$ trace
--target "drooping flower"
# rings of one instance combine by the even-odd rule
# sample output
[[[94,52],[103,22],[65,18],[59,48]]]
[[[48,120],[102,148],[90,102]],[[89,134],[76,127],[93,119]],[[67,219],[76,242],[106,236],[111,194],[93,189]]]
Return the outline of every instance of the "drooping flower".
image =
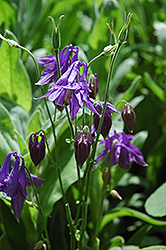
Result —
[[[99,162],[104,156],[108,155],[107,158],[107,163],[112,165],[116,165],[118,163],[121,168],[125,169],[129,169],[130,168],[130,164],[133,160],[134,161],[138,164],[143,166],[147,166],[146,162],[145,162],[142,154],[139,150],[135,145],[131,144],[130,139],[135,137],[133,136],[135,135],[127,135],[123,132],[117,133],[114,129],[114,134],[110,137],[108,136],[106,140],[102,142],[101,143],[101,144],[105,144],[105,148],[101,154],[98,157],[96,161]]]
[[[98,84],[97,73],[96,73],[93,75],[94,74],[90,75],[90,79],[88,83],[89,92],[90,98],[95,99],[98,92]]]
[[[36,84],[37,85],[43,85],[48,84],[54,82],[56,82],[59,76],[58,75],[58,70],[57,63],[55,55],[50,55],[52,56],[46,56],[39,59],[38,58],[38,63],[42,65],[43,66],[47,66],[47,67],[43,72],[40,79]],[[76,46],[72,48],[72,47],[71,43],[70,45],[64,47],[61,51],[59,55],[59,59],[61,74],[63,74],[73,62],[78,60],[78,47]],[[74,54],[72,58],[71,57],[72,53]]]
[[[35,166],[36,166],[44,159],[45,155],[45,138],[44,133],[40,132],[38,132],[34,133],[36,134],[32,133],[29,140],[29,148],[31,160],[32,160]],[[40,143],[39,140],[39,135],[41,138]]]
[[[92,142],[92,137],[89,131],[85,130],[86,131],[79,130],[77,133],[74,144],[75,148],[75,157],[78,165],[82,168],[82,166],[88,157],[89,153],[90,153],[90,149]]]
[[[25,198],[28,194],[26,190],[26,186],[32,186],[30,181],[29,176],[25,171],[25,165],[24,158],[17,153],[16,152],[12,152],[7,155],[4,164],[0,170],[0,191],[4,192],[4,194],[5,194],[11,198],[11,206],[13,210],[16,217],[19,218],[21,214],[22,211]],[[37,187],[43,184],[44,180],[34,175],[31,175],[32,179],[34,183],[35,187]],[[13,155],[13,160],[12,158]]]
[[[113,105],[107,102],[105,111],[100,133],[102,134],[104,138],[106,138],[109,132],[112,125],[112,119],[111,114],[116,112],[120,113]],[[95,132],[97,132],[101,116],[102,112],[102,109],[104,105],[104,102],[100,101],[97,101],[96,104],[93,100],[94,104],[94,106],[98,112],[98,114],[96,113],[94,113],[94,123],[92,127],[92,133]]]
[[[65,72],[55,83],[48,91],[49,92],[39,98],[43,98],[49,96],[49,101],[55,102],[57,105],[61,106],[65,106],[69,105],[71,119],[74,120],[79,110],[80,109],[84,108],[84,100],[88,107],[91,111],[97,113],[96,109],[94,108],[89,96],[89,91],[87,85],[87,65],[85,62],[75,61],[70,66]],[[81,75],[80,71],[80,67],[84,67],[83,73]]]
[[[133,132],[135,121],[135,113],[133,109],[133,108],[130,103],[126,103],[124,104],[123,105],[121,111],[121,115],[124,122],[127,128],[130,132]]]

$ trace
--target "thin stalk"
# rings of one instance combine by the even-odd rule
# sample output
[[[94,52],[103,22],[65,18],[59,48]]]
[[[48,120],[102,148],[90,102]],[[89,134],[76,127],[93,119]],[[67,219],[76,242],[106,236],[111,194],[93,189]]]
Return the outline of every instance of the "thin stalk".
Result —
[[[79,250],[82,250],[83,248],[83,244],[84,236],[86,228],[87,222],[87,211],[88,203],[87,205],[88,200],[90,185],[91,169],[91,163],[89,166],[89,161],[87,165],[87,170],[86,175],[88,176],[85,176],[85,185],[86,189],[85,192],[85,197],[83,202],[82,203],[82,220],[80,233]]]
[[[88,63],[88,68],[90,65],[91,64],[95,61],[101,57],[105,55],[105,52],[101,52],[100,54],[95,57]]]
[[[46,239],[45,240],[47,244],[47,249],[50,250],[51,250],[51,247],[48,234],[46,224],[45,224],[43,212],[39,197],[34,184],[32,179],[31,174],[28,168],[25,166],[25,168],[29,176],[32,186],[36,199],[38,205],[38,209],[40,213],[41,217],[42,223],[43,226]]]
[[[113,69],[114,64],[119,51],[122,44],[118,43],[118,45],[111,59],[109,70],[109,73],[108,74],[106,87],[104,101],[104,105],[102,111],[102,112],[99,124],[97,133],[93,148],[91,156],[91,159],[94,160],[95,155],[98,141],[100,133],[103,120],[106,107],[106,106],[108,99],[108,93],[111,82],[112,77]]]

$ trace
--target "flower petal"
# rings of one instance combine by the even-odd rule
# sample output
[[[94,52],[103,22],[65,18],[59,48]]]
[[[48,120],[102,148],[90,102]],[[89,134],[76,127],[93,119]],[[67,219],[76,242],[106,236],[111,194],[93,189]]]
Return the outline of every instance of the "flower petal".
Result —
[[[32,179],[34,183],[35,187],[38,187],[43,184],[45,180],[38,177],[32,174],[31,175]],[[25,174],[26,180],[26,186],[32,186],[30,179],[28,174],[27,173]]]
[[[21,214],[23,207],[25,198],[22,193],[18,190],[18,191],[17,195],[15,199],[12,198],[11,201],[11,206],[13,210],[16,217],[17,218],[19,218]]]

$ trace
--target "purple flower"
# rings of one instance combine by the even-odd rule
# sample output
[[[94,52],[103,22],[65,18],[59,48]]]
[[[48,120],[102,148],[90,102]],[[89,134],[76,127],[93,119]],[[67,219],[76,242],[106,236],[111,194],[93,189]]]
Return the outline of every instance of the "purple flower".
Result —
[[[123,104],[121,111],[122,118],[127,128],[130,132],[133,132],[135,121],[135,113],[133,109],[133,108],[130,103],[127,103]]]
[[[85,62],[75,61],[70,66],[67,70],[55,83],[48,91],[48,93],[41,97],[40,98],[46,97],[49,96],[49,100],[56,103],[57,105],[61,106],[65,106],[69,105],[71,119],[74,120],[80,108],[84,108],[84,100],[88,107],[91,111],[97,113],[96,109],[94,108],[89,96],[89,91],[87,85],[87,65]],[[84,66],[84,69],[82,75],[80,72],[80,68]]]
[[[74,144],[75,148],[75,157],[78,165],[82,168],[82,166],[88,157],[89,153],[90,153],[90,149],[92,142],[92,137],[89,131],[84,130],[86,131],[79,130],[77,133]]]
[[[88,83],[89,92],[90,98],[95,99],[96,99],[96,96],[98,92],[98,86],[97,73],[93,74],[95,75],[91,74],[90,79],[90,81]]]
[[[99,162],[102,158],[108,154],[107,161],[108,164],[115,165],[118,163],[121,168],[125,169],[129,169],[130,168],[130,164],[133,160],[134,161],[138,164],[143,166],[147,166],[147,164],[145,162],[142,154],[136,146],[130,143],[130,139],[134,137],[133,135],[127,135],[123,132],[117,133],[114,129],[114,133],[111,137],[107,136],[109,137],[104,141],[100,143],[103,144],[105,144],[105,148],[101,154],[98,157],[96,161]],[[111,156],[111,160],[110,158]]]
[[[25,171],[25,166],[24,159],[23,157],[18,155],[18,153],[14,152],[12,152],[7,155],[4,164],[0,170],[0,191],[3,191],[7,196],[11,197],[11,206],[17,218],[19,218],[21,214],[22,211],[25,198],[28,194],[26,190],[26,186],[32,186],[30,181],[29,176]],[[37,187],[43,184],[44,180],[39,178],[35,175],[31,175],[33,181],[35,186]],[[13,155],[13,159],[11,158]]]
[[[101,129],[101,134],[102,134],[104,138],[106,138],[112,125],[112,121],[111,114],[117,112],[120,114],[120,112],[111,104],[107,102],[106,107],[102,124]],[[92,133],[97,132],[101,116],[102,112],[102,107],[104,106],[104,102],[100,101],[97,101],[96,104],[94,100],[94,106],[98,112],[98,114],[96,113],[94,113],[94,124],[92,126]]]
[[[45,156],[45,138],[44,134],[45,133],[39,132],[34,133],[36,134],[32,133],[29,140],[29,148],[31,159],[36,167],[44,158]],[[40,143],[39,140],[39,135],[41,138]]]
[[[39,59],[38,58],[38,63],[42,65],[43,66],[49,65],[43,72],[40,79],[36,84],[37,85],[42,85],[51,83],[57,81],[58,77],[58,69],[55,55],[50,55],[52,56],[46,56]],[[61,74],[63,74],[74,61],[78,60],[78,47],[73,47],[72,49],[72,45],[68,45],[63,48],[59,55],[59,59]],[[71,59],[71,54],[74,53],[73,57]]]

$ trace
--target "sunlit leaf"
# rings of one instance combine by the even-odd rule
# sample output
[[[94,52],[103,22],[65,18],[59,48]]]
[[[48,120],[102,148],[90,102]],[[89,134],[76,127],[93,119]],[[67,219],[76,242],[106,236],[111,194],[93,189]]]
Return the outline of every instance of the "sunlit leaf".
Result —
[[[152,216],[157,217],[162,217],[166,215],[166,183],[163,183],[156,191],[149,196],[145,203],[145,208],[147,213]]]
[[[0,89],[0,94],[6,96],[11,99],[18,103],[19,105],[23,107],[28,111],[30,110],[31,106],[31,102],[32,98],[31,93],[31,87],[29,77],[20,57],[20,51],[19,49],[14,47],[10,47],[6,42],[3,42],[3,43],[0,50],[0,73],[1,71],[0,84],[1,88]],[[14,39],[13,35],[10,34],[10,39]]]

